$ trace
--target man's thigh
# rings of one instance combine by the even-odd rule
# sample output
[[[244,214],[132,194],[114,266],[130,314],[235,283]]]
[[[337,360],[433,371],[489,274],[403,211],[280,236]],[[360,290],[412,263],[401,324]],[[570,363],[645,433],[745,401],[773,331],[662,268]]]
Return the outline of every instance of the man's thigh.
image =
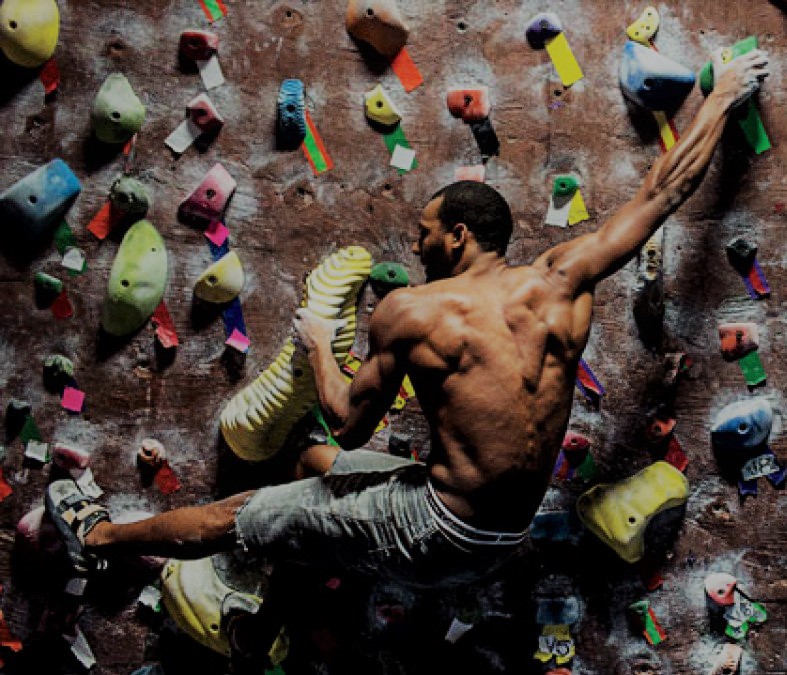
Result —
[[[369,450],[360,449],[348,451],[343,450],[339,452],[328,474],[333,475],[357,472],[369,472],[386,471],[396,469],[413,464],[412,460],[385,453]]]

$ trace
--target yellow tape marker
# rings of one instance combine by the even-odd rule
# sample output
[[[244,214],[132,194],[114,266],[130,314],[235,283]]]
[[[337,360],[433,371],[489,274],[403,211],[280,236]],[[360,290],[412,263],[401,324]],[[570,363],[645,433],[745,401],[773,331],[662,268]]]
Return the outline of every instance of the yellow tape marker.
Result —
[[[653,115],[656,121],[658,127],[662,145],[665,152],[674,146],[677,142],[677,138],[672,125],[663,111],[653,111]]]
[[[546,49],[564,86],[568,87],[580,80],[584,77],[580,67],[573,54],[564,33],[561,33],[556,36],[545,41]]]
[[[569,226],[572,226],[589,219],[590,217],[580,190],[577,190],[571,202],[567,221]]]

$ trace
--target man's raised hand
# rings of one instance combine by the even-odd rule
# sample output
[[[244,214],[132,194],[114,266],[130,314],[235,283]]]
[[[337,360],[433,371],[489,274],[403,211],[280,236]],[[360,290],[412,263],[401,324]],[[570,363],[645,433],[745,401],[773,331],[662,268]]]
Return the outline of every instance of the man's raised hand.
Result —
[[[334,320],[322,318],[307,308],[299,308],[293,321],[293,326],[296,333],[296,344],[310,352],[320,346],[330,347],[337,334],[346,324],[345,320]]]
[[[712,60],[716,82],[715,89],[721,93],[728,93],[733,100],[732,107],[739,106],[758,90],[762,83],[770,74],[768,56],[764,51],[757,49],[733,59],[729,49],[720,48],[713,53]]]

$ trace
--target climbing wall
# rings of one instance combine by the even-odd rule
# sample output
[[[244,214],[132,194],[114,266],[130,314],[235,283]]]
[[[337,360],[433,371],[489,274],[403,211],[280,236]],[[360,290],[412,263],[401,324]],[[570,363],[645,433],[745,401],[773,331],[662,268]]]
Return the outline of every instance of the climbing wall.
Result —
[[[146,3],[58,0],[62,23],[56,55],[58,89],[47,96],[38,72],[0,62],[0,190],[56,157],[67,161],[83,188],[65,220],[87,262],[84,272],[70,276],[55,242],[23,261],[11,243],[13,223],[0,222],[0,403],[27,401],[43,442],[82,447],[113,515],[162,511],[284,478],[287,456],[249,468],[220,443],[219,415],[224,403],[274,359],[286,343],[307,272],[340,247],[361,244],[378,260],[396,260],[408,265],[413,282],[423,281],[410,249],[420,210],[434,191],[454,179],[456,168],[485,166],[485,179],[509,200],[516,221],[508,259],[527,264],[548,247],[596,228],[631,196],[662,149],[654,116],[626,102],[617,79],[627,28],[645,8],[637,3],[599,0],[399,1],[411,30],[406,51],[424,82],[412,89],[414,74],[360,48],[345,31],[343,1],[312,2],[155,0]],[[533,655],[539,650],[538,598],[577,599],[568,634],[575,651],[571,673],[600,674],[708,674],[722,644],[734,643],[710,617],[703,581],[710,572],[732,573],[747,596],[764,604],[769,618],[743,638],[742,674],[787,673],[787,568],[785,494],[761,477],[756,495],[740,498],[736,476],[724,475],[710,443],[710,425],[726,404],[756,396],[767,398],[775,413],[769,447],[787,462],[783,430],[787,368],[783,290],[787,282],[783,229],[787,217],[784,150],[787,122],[782,66],[787,56],[787,14],[779,2],[658,2],[661,25],[654,42],[660,53],[698,72],[712,51],[754,34],[771,56],[773,73],[757,102],[773,148],[757,156],[732,122],[699,193],[665,224],[663,246],[664,332],[656,338],[640,335],[633,311],[641,264],[636,260],[597,289],[592,335],[583,359],[602,387],[588,378],[576,394],[570,428],[589,440],[595,471],[559,473],[545,499],[544,511],[573,514],[576,498],[596,482],[618,482],[662,457],[670,434],[652,443],[656,408],[685,454],[690,493],[685,512],[644,563],[627,564],[582,528],[574,515],[532,542],[506,574],[476,588],[441,594],[374,586],[351,621],[321,589],[293,596],[293,605],[311,613],[311,601],[325,614],[301,648],[312,655],[290,671],[348,673],[360,662],[364,672],[545,672]],[[124,171],[139,179],[154,196],[148,217],[165,239],[170,269],[163,298],[180,344],[165,348],[152,323],[127,340],[107,344],[99,334],[101,309],[121,233],[99,239],[86,229],[105,203],[112,184]],[[16,522],[40,504],[51,467],[24,460],[21,440],[7,439],[2,470],[11,491],[0,503],[0,578],[4,621],[26,651],[53,658],[63,672],[82,672],[67,646],[52,650],[40,643],[44,609],[61,602],[62,574],[21,559],[14,546]],[[78,623],[103,675],[127,675],[144,664],[164,663],[166,673],[224,673],[227,664],[189,642],[164,639],[176,632],[165,620],[136,611],[141,583],[129,581],[93,592]],[[194,283],[214,257],[202,229],[178,219],[178,206],[219,161],[238,184],[223,219],[246,274],[240,301],[248,352],[229,346],[221,313],[200,311],[193,298]],[[187,103],[205,90],[197,68],[178,60],[178,37],[190,28],[209,29],[221,39],[217,57],[226,82],[207,93],[225,122],[220,132],[175,155],[164,141],[185,118]],[[123,73],[148,110],[133,147],[108,152],[91,140],[90,107],[108,74]],[[289,77],[303,81],[307,109],[319,137],[317,164],[301,150],[276,149],[276,104],[280,83]],[[542,10],[556,12],[584,77],[566,88],[546,51],[531,48],[523,37],[530,17]],[[718,326],[730,322],[756,323],[767,381],[749,389],[740,366],[721,357]],[[380,82],[402,115],[398,143],[416,151],[411,171],[391,167],[390,138],[365,120],[363,96]],[[589,217],[568,228],[544,224],[557,175],[576,176]],[[74,361],[74,386],[86,396],[80,413],[66,410],[41,380],[44,358],[60,353]],[[451,115],[445,103],[448,89],[488,87],[491,106],[485,133]],[[428,453],[426,428],[413,399],[373,438],[372,448],[386,452],[391,431],[409,437],[414,453]],[[737,236],[758,247],[756,260],[771,293],[751,293],[724,249]],[[159,439],[179,487],[142,480],[135,460],[141,440]],[[33,277],[40,270],[61,279],[73,311],[67,319],[35,303]],[[645,599],[666,640],[651,646],[629,605]],[[672,119],[680,135],[704,100],[697,86]],[[365,327],[377,296],[368,288],[360,300],[358,352],[365,349]],[[499,154],[481,157],[490,124],[500,143]],[[363,651],[365,659],[337,661],[335,654]],[[4,647],[0,655],[11,664],[20,660]]]

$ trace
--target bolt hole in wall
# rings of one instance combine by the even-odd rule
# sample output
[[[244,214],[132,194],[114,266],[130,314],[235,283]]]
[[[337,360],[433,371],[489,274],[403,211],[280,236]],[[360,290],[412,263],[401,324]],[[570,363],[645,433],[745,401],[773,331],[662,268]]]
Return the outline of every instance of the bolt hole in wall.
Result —
[[[121,281],[121,285],[124,287],[129,287],[129,281],[124,279],[124,280]]]
[[[9,22],[9,26],[12,30],[16,30],[17,26],[17,23],[13,20]]]
[[[115,111],[114,110],[111,114],[112,118],[116,120],[120,119],[121,116],[119,112]]]
[[[36,195],[30,195],[28,198],[29,202],[32,204],[36,204],[38,200]]]
[[[463,33],[467,32],[467,24],[464,20],[460,20],[457,24],[457,28],[458,32]]]

